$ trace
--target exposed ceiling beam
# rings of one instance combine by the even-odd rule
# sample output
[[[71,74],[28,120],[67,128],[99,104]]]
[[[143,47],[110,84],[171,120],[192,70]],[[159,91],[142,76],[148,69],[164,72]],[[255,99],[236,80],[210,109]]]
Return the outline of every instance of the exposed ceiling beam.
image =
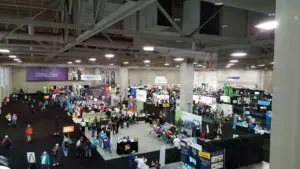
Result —
[[[205,1],[213,3],[217,3],[222,2],[224,5],[233,7],[257,12],[266,14],[275,13],[275,8],[276,4],[275,0],[221,0],[223,1],[217,0],[203,0]]]
[[[54,53],[49,55],[46,59],[51,59],[68,50],[87,39],[106,29],[107,28],[120,21],[143,8],[157,1],[155,0],[142,0],[138,1],[129,1],[122,5],[118,10],[113,12],[106,17],[104,18],[96,24],[92,30],[90,30],[86,31],[77,37],[73,43],[70,43],[60,50]]]
[[[30,25],[38,27],[46,27],[59,28],[74,29],[78,29],[87,30],[92,28],[92,26],[84,25],[74,24],[62,23],[56,22],[40,21],[28,18],[14,18],[2,16],[0,16],[0,23],[9,24],[17,24],[26,25]]]

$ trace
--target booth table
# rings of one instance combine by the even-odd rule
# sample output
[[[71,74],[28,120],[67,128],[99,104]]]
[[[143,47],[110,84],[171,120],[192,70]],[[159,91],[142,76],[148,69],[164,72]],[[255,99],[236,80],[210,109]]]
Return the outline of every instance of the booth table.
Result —
[[[132,151],[138,152],[138,141],[132,141],[128,142],[121,142],[117,143],[117,154],[121,155],[122,154],[128,154]]]

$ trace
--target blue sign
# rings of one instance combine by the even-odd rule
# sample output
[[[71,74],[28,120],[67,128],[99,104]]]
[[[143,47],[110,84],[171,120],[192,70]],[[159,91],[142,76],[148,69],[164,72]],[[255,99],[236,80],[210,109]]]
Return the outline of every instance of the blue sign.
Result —
[[[266,106],[270,106],[271,103],[268,101],[258,100],[258,105]]]

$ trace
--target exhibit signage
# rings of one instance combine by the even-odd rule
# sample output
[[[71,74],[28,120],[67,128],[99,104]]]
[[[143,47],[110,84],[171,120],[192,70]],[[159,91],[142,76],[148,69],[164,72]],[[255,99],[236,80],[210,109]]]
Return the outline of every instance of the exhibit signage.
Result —
[[[31,164],[32,164],[36,163],[35,152],[28,152],[26,153],[27,155],[27,162]]]
[[[163,76],[158,76],[155,78],[155,82],[153,83],[158,84],[167,84],[167,78]]]
[[[68,80],[68,69],[66,68],[45,67],[29,67],[27,68],[26,69],[26,80],[29,81],[64,81]]]
[[[101,80],[101,75],[96,75],[85,74],[81,75],[81,80]]]
[[[147,101],[147,91],[143,90],[136,90],[136,99],[140,101],[145,102]]]
[[[210,153],[199,151],[199,156],[206,159],[210,159]]]
[[[69,125],[71,126],[64,126],[63,129],[63,133],[71,133],[75,131],[75,129],[74,125]]]

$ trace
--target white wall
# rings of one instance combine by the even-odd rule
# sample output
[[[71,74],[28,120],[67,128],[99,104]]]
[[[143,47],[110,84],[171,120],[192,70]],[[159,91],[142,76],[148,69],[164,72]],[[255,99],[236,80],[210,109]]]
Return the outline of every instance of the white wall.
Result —
[[[252,70],[239,70],[230,70],[208,71],[194,71],[194,84],[199,87],[202,83],[209,84],[208,88],[219,89],[223,87],[224,83],[229,83],[242,86],[244,87],[255,88],[266,90],[272,90],[272,71]],[[38,90],[42,90],[42,86],[59,85],[57,86],[77,84],[81,83],[83,85],[93,85],[92,82],[87,81],[83,82],[73,81],[60,81],[56,82],[42,81],[38,81],[34,82],[26,81],[26,68],[22,67],[11,67],[12,76],[12,88],[9,90],[16,88],[17,90],[21,88],[25,89],[26,87],[28,90],[28,92],[35,92]],[[140,80],[142,80],[144,84],[153,84],[156,76],[165,76],[168,80],[168,84],[180,84],[180,77],[179,70],[168,70],[134,69],[128,69],[128,78],[131,82],[131,85],[135,84],[139,84]],[[116,83],[120,85],[120,80],[119,71],[116,71]],[[240,77],[240,79],[233,81],[228,81],[227,77],[231,77],[236,76]],[[10,67],[8,70],[10,71]]]
[[[201,86],[202,83],[208,84],[208,87],[214,90],[223,88],[224,83],[229,83],[235,86],[239,86],[249,88],[253,88],[265,90],[272,90],[272,71],[256,70],[251,70],[235,69],[229,70],[225,70],[211,71],[194,71],[194,86]],[[128,74],[129,78],[131,82],[131,85],[135,84],[139,84],[139,81],[142,80],[144,84],[153,84],[154,80],[156,76],[165,76],[168,80],[168,84],[180,84],[180,79],[179,70],[157,70],[133,69],[129,69]],[[240,79],[232,81],[228,81],[228,77],[234,77],[239,77]],[[186,75],[189,76],[191,75]]]
[[[252,88],[266,90],[272,90],[272,71],[254,70],[245,70],[239,69],[241,70],[235,69],[237,70],[231,69],[233,70],[222,70],[207,72],[202,72],[196,71],[195,74],[195,82],[193,82],[197,85],[201,85],[203,83],[209,84],[209,88],[218,89],[219,89],[223,88],[224,84],[230,83],[231,85],[236,86],[248,88]],[[239,77],[239,79],[235,80],[228,80],[228,77]]]
[[[168,83],[171,84],[179,84],[180,82],[180,77],[179,70],[158,70],[134,69],[129,69],[128,72],[128,79],[130,80],[131,84],[131,85],[138,84],[140,84],[139,83],[141,79],[144,84],[153,84],[156,76],[164,76],[168,79]]]

